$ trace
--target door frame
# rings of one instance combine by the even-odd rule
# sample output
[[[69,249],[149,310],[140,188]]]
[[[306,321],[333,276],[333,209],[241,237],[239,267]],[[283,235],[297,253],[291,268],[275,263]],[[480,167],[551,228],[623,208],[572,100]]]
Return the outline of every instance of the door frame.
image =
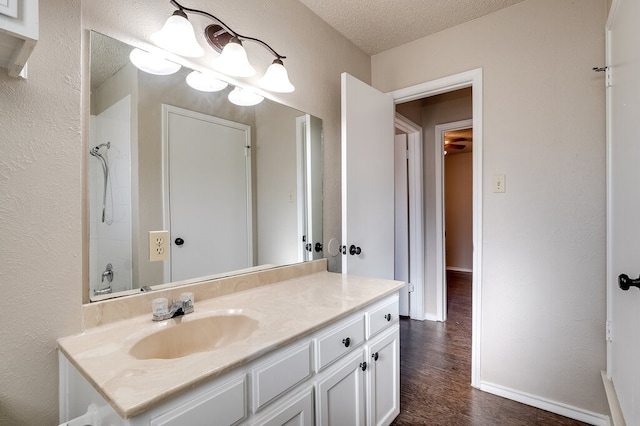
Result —
[[[308,203],[306,197],[306,189],[307,185],[306,172],[306,154],[308,133],[307,124],[307,116],[304,115],[296,117],[296,147],[297,151],[296,155],[297,163],[297,217],[298,223],[297,227],[298,233],[298,261],[302,262],[307,260],[307,252],[305,247],[308,242],[307,223],[307,213]],[[306,237],[306,241],[303,241],[303,237]]]
[[[483,74],[482,68],[475,69],[401,89],[389,92],[396,104],[433,96],[463,88],[472,87],[472,114],[474,126],[473,175],[473,248],[472,307],[472,339],[471,372],[471,386],[480,388],[482,317],[481,307],[482,273],[482,190],[483,172],[482,167],[483,145],[483,135],[482,128],[483,124],[482,109],[483,90],[482,86]],[[424,281],[419,284],[424,286]]]
[[[423,226],[424,222],[423,203],[423,140],[422,128],[405,117],[396,112],[394,121],[395,127],[407,134],[408,162],[409,226],[409,251],[410,255],[409,270],[409,293],[413,293],[414,297],[410,297],[409,312],[411,319],[424,320],[425,316],[424,311],[424,239]]]
[[[473,127],[473,119],[469,119],[459,121],[440,124],[435,126],[435,179],[436,237],[436,321],[446,322],[447,314],[447,289],[446,270],[445,205],[445,201],[444,197],[445,193],[444,140],[444,133],[448,131],[465,129]]]

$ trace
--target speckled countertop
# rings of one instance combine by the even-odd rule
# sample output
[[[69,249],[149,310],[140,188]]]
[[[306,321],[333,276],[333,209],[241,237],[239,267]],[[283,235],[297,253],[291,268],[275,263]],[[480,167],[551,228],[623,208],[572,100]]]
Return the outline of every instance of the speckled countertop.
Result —
[[[404,284],[398,281],[374,279],[324,272],[319,272],[293,279],[202,301],[196,299],[195,312],[183,317],[160,322],[152,322],[150,308],[147,314],[89,329],[80,334],[59,339],[58,344],[61,351],[67,358],[102,395],[123,418],[137,416],[152,407],[191,388],[247,363],[266,353],[313,333],[323,327],[399,290]],[[144,337],[172,325],[167,322],[191,321],[211,315],[229,312],[242,314],[259,321],[259,327],[247,338],[214,350],[196,353],[177,359],[137,359],[129,353],[134,344]]]

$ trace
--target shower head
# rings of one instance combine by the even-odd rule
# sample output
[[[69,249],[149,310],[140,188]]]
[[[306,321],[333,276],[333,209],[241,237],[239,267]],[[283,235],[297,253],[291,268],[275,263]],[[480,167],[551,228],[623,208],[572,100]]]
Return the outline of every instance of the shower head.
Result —
[[[108,150],[110,147],[110,142],[106,142],[108,143],[103,143],[91,148],[90,153],[93,156],[101,156],[100,152],[99,151],[102,147],[106,147]]]

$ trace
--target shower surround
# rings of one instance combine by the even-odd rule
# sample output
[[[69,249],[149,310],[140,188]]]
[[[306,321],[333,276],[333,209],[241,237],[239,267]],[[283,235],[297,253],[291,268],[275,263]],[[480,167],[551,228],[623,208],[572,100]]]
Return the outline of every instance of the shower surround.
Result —
[[[91,115],[89,147],[94,147],[110,141],[110,149],[101,148],[101,152],[108,162],[109,170],[107,177],[105,211],[105,221],[102,222],[104,180],[105,176],[101,165],[97,158],[89,157],[89,177],[90,211],[89,215],[90,227],[90,289],[92,297],[95,290],[111,286],[113,292],[132,289],[132,247],[131,146],[131,126],[130,122],[131,96],[126,96],[97,115]],[[109,282],[106,278],[102,281],[102,275],[108,263],[113,265],[113,281]]]

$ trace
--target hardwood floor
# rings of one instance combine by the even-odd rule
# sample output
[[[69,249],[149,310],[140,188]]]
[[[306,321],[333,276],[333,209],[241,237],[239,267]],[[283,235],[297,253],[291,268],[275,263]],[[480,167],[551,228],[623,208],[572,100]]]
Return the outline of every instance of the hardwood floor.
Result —
[[[392,425],[585,425],[583,423],[478,390],[470,387],[471,377],[471,274],[448,271],[448,320],[444,323],[410,320],[403,317],[400,322],[401,382],[401,412]]]

